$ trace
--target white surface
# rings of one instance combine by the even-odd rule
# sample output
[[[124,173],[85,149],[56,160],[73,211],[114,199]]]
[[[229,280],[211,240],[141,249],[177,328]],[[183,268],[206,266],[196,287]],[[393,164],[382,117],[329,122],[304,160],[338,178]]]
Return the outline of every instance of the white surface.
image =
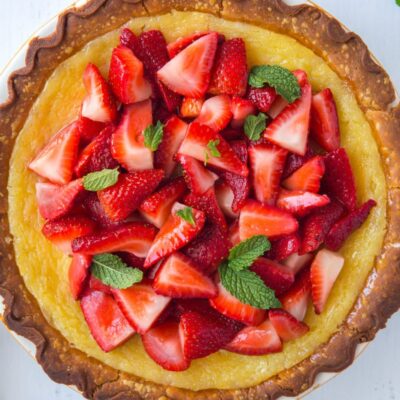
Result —
[[[400,384],[399,373],[400,347],[398,343],[400,328],[400,313],[389,322],[387,329],[383,330],[352,367],[330,382],[307,397],[307,400],[359,400],[400,400]],[[396,84],[400,89],[400,7],[395,6],[395,0],[318,0],[317,3],[324,7],[362,37],[368,44],[373,52],[386,68]],[[0,323],[0,400],[78,400],[83,398],[68,388],[53,383],[8,333],[4,326]],[[0,33],[2,48],[0,55],[0,69],[5,66],[8,60],[23,43],[29,35],[64,7],[70,4],[72,0],[20,0],[14,1],[0,0]]]

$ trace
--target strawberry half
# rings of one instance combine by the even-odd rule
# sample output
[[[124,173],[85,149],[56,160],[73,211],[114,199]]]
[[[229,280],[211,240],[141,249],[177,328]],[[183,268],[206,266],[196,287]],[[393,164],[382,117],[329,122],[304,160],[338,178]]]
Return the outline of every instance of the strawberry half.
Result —
[[[283,264],[289,268],[294,274],[296,274],[301,270],[310,264],[311,260],[313,259],[313,255],[309,253],[301,255],[297,253],[293,253],[283,261]]]
[[[234,193],[229,185],[223,181],[219,181],[215,186],[215,192],[218,203],[220,208],[224,215],[230,218],[234,218],[238,217],[238,213],[233,212]]]
[[[99,346],[103,351],[108,352],[121,345],[134,335],[135,331],[130,325],[124,316],[113,297],[100,291],[89,290],[83,296],[80,303],[83,314],[93,337]]]
[[[167,257],[158,270],[155,276],[153,287],[156,293],[175,298],[211,298],[216,296],[217,290],[212,280],[200,272],[198,268],[191,259],[181,253],[177,252]]]
[[[218,132],[224,129],[228,125],[232,118],[231,103],[230,97],[226,95],[220,95],[209,98],[205,101],[202,107],[199,115],[196,119],[195,122],[209,127],[213,130]]]
[[[232,120],[231,123],[232,128],[241,128],[244,124],[247,117],[256,113],[256,108],[250,100],[235,96],[232,98],[231,103]]]
[[[61,185],[66,184],[71,181],[73,174],[73,170],[77,159],[80,137],[78,128],[76,123],[72,123],[62,129],[54,135],[28,166],[30,170],[53,183]]]
[[[124,28],[121,32],[120,37],[120,44],[123,46],[127,47],[133,51],[134,53],[138,45],[138,40],[136,35],[128,28]]]
[[[202,109],[205,100],[202,98],[200,99],[185,97],[182,102],[180,110],[180,115],[185,118],[194,118],[198,117]]]
[[[106,285],[92,275],[90,275],[89,284],[89,288],[93,291],[100,291],[106,294],[112,295],[112,289],[110,286]]]
[[[168,53],[170,58],[172,59],[173,58],[184,49],[198,39],[208,34],[210,32],[195,32],[194,34],[187,36],[178,38],[178,39],[173,42],[169,43],[167,46]]]
[[[301,240],[297,232],[292,234],[286,235],[272,242],[270,251],[268,251],[267,256],[269,258],[278,261],[284,260],[294,253],[298,252],[301,244]]]
[[[307,147],[306,154],[303,156],[293,153],[289,153],[286,163],[284,171],[282,177],[284,179],[288,178],[291,175],[297,170],[301,167],[309,160],[315,156],[315,152],[314,151],[310,146],[308,143]]]
[[[200,98],[204,96],[207,90],[210,80],[211,68],[212,68],[217,47],[218,38],[218,34],[213,32],[206,35],[198,39],[184,49],[160,69],[157,73],[158,79],[168,87],[175,92],[188,97]]]
[[[81,141],[85,144],[87,144],[97,137],[97,136],[106,126],[106,124],[101,122],[93,121],[80,115],[76,122],[79,132]]]
[[[339,276],[344,264],[344,258],[338,254],[325,249],[319,251],[311,265],[310,275],[311,283],[311,293],[315,311],[317,314],[321,314],[324,309],[330,293],[338,276]]]
[[[83,75],[83,80],[87,95],[82,103],[81,115],[94,121],[106,123],[112,122],[117,118],[118,114],[116,105],[112,95],[111,89],[99,70],[98,67],[93,64],[88,64]]]
[[[70,291],[74,299],[77,300],[80,298],[84,290],[87,279],[89,275],[89,269],[91,265],[92,260],[92,256],[80,255],[74,255],[70,266],[68,274]]]
[[[279,336],[284,342],[293,340],[299,338],[303,336],[309,331],[309,327],[304,323],[298,320],[285,310],[279,309],[269,310],[269,318],[271,323]]]
[[[250,87],[247,96],[248,100],[261,112],[265,113],[270,111],[271,107],[274,103],[277,98],[277,94],[274,88],[266,86],[268,87],[258,88]],[[284,104],[287,105],[287,103]]]
[[[120,174],[116,184],[108,188],[102,190],[98,192],[98,195],[100,202],[109,218],[114,221],[121,221],[127,218],[131,213],[137,209],[140,205],[157,187],[163,178],[164,175],[162,170],[145,170],[126,174]]]

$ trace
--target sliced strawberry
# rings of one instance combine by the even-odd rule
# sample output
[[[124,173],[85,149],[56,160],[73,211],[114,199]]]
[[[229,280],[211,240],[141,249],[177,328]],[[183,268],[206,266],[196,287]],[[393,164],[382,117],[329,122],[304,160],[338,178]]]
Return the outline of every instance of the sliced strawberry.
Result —
[[[120,37],[120,41],[121,45],[122,45],[129,48],[130,49],[134,52],[138,45],[138,40],[136,35],[128,28],[124,28],[121,32]]]
[[[251,268],[252,271],[259,275],[266,285],[275,291],[276,295],[279,296],[287,291],[294,284],[295,278],[294,274],[289,268],[274,261],[270,260],[266,258],[261,257],[255,261]]]
[[[171,59],[173,58],[184,49],[198,39],[208,34],[210,32],[195,32],[194,34],[187,36],[178,38],[177,40],[168,44],[167,47],[168,52]]]
[[[256,113],[256,109],[251,101],[240,97],[232,97],[231,106],[232,117],[231,126],[236,129],[240,128],[244,125],[245,121],[248,116]]]
[[[135,254],[126,252],[117,252],[116,255],[120,257],[127,265],[132,267],[134,268],[138,268],[142,270],[144,269],[144,264],[145,258],[136,256]]]
[[[60,217],[68,213],[73,208],[75,201],[79,194],[83,192],[84,188],[81,179],[77,179],[63,186],[56,185],[51,183],[46,183],[40,182],[36,183],[36,197],[40,214],[44,219],[52,220]]]
[[[207,90],[210,80],[210,76],[216,51],[218,39],[218,34],[213,32],[198,39],[183,50],[165,65],[157,72],[158,79],[175,92],[188,97],[200,98],[204,96]]]
[[[142,102],[125,107],[119,124],[115,132],[112,137],[112,143],[111,147],[112,155],[121,165],[129,171],[150,169],[153,168],[153,154],[151,150],[144,145],[144,137],[143,133],[146,128],[152,124],[152,107],[150,99]]]
[[[284,179],[288,178],[291,175],[297,170],[301,167],[309,160],[315,156],[315,152],[314,151],[310,146],[311,145],[307,145],[306,155],[302,156],[294,153],[289,153],[289,154],[287,158],[286,163],[282,177]]]
[[[155,164],[156,168],[163,169],[166,177],[170,177],[172,174],[177,164],[174,158],[186,134],[188,125],[177,117],[173,116],[169,118],[164,127],[163,138],[155,154]]]
[[[185,97],[182,102],[180,110],[180,115],[184,118],[195,118],[199,116],[205,100],[203,98],[197,99],[195,98]]]
[[[215,192],[218,203],[220,208],[224,215],[230,218],[234,218],[238,217],[238,213],[233,212],[234,193],[229,185],[223,181],[219,181],[215,186]]]
[[[330,196],[337,199],[350,211],[355,209],[357,200],[356,197],[356,192],[355,181],[348,156],[344,148],[340,148],[327,154],[324,159],[325,163],[325,174],[323,178],[322,190]]]
[[[192,123],[189,127],[186,136],[179,149],[179,153],[193,157],[212,166],[246,177],[248,174],[247,166],[241,161],[225,139],[219,134],[208,127],[197,123]],[[210,142],[213,142],[219,153],[218,156],[213,156],[208,146]]]
[[[242,129],[235,129],[231,127],[227,127],[226,129],[220,132],[221,135],[225,140],[230,141],[241,139],[245,138],[244,137],[244,134]]]
[[[183,247],[187,244],[200,232],[204,225],[205,221],[205,216],[203,212],[192,208],[192,212],[195,224],[193,225],[175,213],[187,207],[179,203],[175,203],[171,211],[171,214],[157,235],[148,253],[145,263],[145,267],[148,268],[156,263],[164,257],[169,255]]]
[[[274,145],[262,144],[249,146],[249,155],[252,174],[253,186],[257,200],[263,203],[274,205],[278,197],[281,176],[284,168],[287,154],[286,150]]]
[[[269,320],[265,320],[264,322],[257,326],[246,327],[239,332],[235,337],[225,348],[228,351],[240,354],[249,355],[263,355],[282,351],[282,343],[275,329]]]
[[[229,95],[244,96],[246,92],[247,86],[248,71],[247,64],[246,48],[243,39],[239,38],[235,38],[223,42],[218,48],[215,59],[210,86],[208,90],[210,94],[224,94]]]
[[[124,316],[113,297],[100,291],[89,290],[83,296],[80,303],[83,314],[93,337],[103,351],[108,352],[121,345],[134,335],[135,331],[130,325]]]
[[[335,102],[331,90],[328,88],[313,96],[311,112],[311,124],[310,126],[312,138],[323,148],[328,151],[333,151],[340,147],[340,138],[339,121]]]
[[[78,128],[76,123],[73,123],[65,127],[55,134],[29,165],[28,168],[37,174],[53,183],[61,185],[65,184],[71,181],[73,174],[73,169],[77,159],[80,137]]]
[[[304,216],[312,210],[316,208],[326,206],[330,201],[329,196],[316,194],[316,193],[300,191],[288,191],[284,189],[281,189],[277,202],[277,207],[292,213],[299,216]]]
[[[150,196],[140,205],[139,210],[145,219],[157,227],[161,228],[169,216],[173,205],[177,201],[182,197],[186,190],[186,185],[183,178],[177,178]]]
[[[201,195],[211,188],[212,188],[215,182],[218,178],[218,176],[207,169],[204,166],[201,162],[192,157],[180,154],[177,154],[176,158],[179,161],[183,168],[184,178],[188,187],[192,192],[196,194]]]
[[[116,105],[112,95],[111,90],[108,84],[101,74],[98,68],[93,64],[88,64],[84,72],[83,80],[87,95],[84,100],[82,106],[81,115],[94,121],[106,123],[113,122],[118,116]]]
[[[108,217],[114,221],[121,221],[128,217],[133,211],[137,209],[140,205],[157,187],[163,178],[164,175],[162,170],[145,170],[126,174],[120,174],[117,182],[115,185],[98,192],[99,199]]]
[[[298,320],[285,310],[279,309],[269,310],[269,318],[271,323],[275,329],[280,338],[284,341],[290,341],[299,338],[303,336],[309,331],[309,327],[304,323]]]
[[[196,209],[204,212],[209,222],[214,224],[223,231],[227,231],[227,224],[224,216],[219,206],[216,196],[214,188],[212,187],[206,191],[203,195],[198,195],[194,193],[191,193],[184,197],[184,202],[185,204]]]
[[[325,243],[328,249],[335,251],[339,250],[347,238],[357,229],[363,224],[368,217],[373,207],[375,207],[377,203],[373,200],[370,199],[361,206],[350,213],[335,223],[329,231],[325,239]]]
[[[313,259],[313,255],[309,253],[301,255],[297,253],[293,253],[283,261],[283,264],[287,266],[294,274],[296,274],[301,270],[310,264],[311,260]]]
[[[81,141],[85,144],[87,144],[97,137],[97,136],[106,126],[106,124],[101,122],[93,121],[80,115],[76,122],[79,132]]]
[[[93,192],[89,192],[85,194],[82,205],[85,213],[101,227],[104,228],[120,226],[124,221],[114,221],[109,218],[106,214],[98,198],[97,193]]]
[[[283,181],[283,186],[290,190],[298,190],[317,193],[319,192],[321,180],[325,172],[325,166],[323,157],[317,156],[312,158],[304,164],[291,175]]]
[[[179,326],[178,322],[168,321],[151,329],[142,336],[143,345],[148,355],[159,365],[164,369],[170,371],[183,371],[189,368],[191,362],[184,356],[179,331]]]
[[[228,235],[228,237],[232,247],[240,243],[239,224],[237,219],[234,223],[233,222],[229,228]]]
[[[330,293],[336,280],[339,275],[344,264],[344,258],[338,254],[325,249],[319,251],[311,265],[310,275],[311,283],[311,293],[315,311],[317,314],[321,314],[324,309]]]
[[[209,127],[213,130],[218,132],[224,129],[228,125],[232,118],[231,103],[230,97],[226,95],[220,95],[209,98],[205,101],[202,107],[199,115],[196,119],[195,122]]]
[[[290,234],[296,232],[298,228],[298,222],[291,214],[283,210],[274,207],[268,206],[252,200],[248,200],[245,206],[242,208],[239,219],[239,226],[240,238],[242,241],[255,235],[265,235],[268,237],[273,237]]]
[[[261,112],[270,112],[271,107],[274,103],[277,98],[277,94],[274,88],[268,86],[263,88],[258,88],[250,87],[248,92],[247,97],[254,106]],[[287,105],[287,103],[284,104]]]
[[[138,333],[143,334],[147,332],[153,325],[164,310],[168,305],[171,299],[156,293],[149,282],[142,282],[129,287],[131,288],[120,290],[114,289],[113,294],[118,304],[131,325],[133,326]]]
[[[84,291],[86,282],[89,275],[89,269],[91,265],[92,260],[92,256],[80,255],[74,255],[70,266],[68,274],[70,290],[72,295],[75,300],[79,299]]]
[[[267,254],[267,257],[274,260],[279,261],[283,260],[295,253],[299,250],[301,243],[301,239],[297,233],[291,233],[293,234],[286,235],[272,242],[271,249]]]
[[[165,259],[165,260],[157,272],[154,280],[153,287],[156,293],[175,298],[211,298],[217,296],[217,290],[212,280],[200,272],[198,268],[191,259],[181,253],[177,252]]]
[[[92,275],[91,274],[89,281],[89,288],[93,291],[100,291],[107,294],[112,295],[112,289],[110,286],[106,285]],[[89,256],[84,256],[87,257]]]
[[[269,97],[266,97],[266,107],[270,107],[268,111],[268,116],[273,119],[274,119],[287,107],[289,103],[282,97],[276,94],[276,91],[275,93],[275,97],[273,102],[272,105],[269,105]],[[269,88],[272,92],[273,88]]]
[[[121,251],[126,252],[130,252],[139,257],[145,257],[156,235],[157,231],[154,227],[149,224],[140,222],[131,222],[117,227],[105,229],[96,233],[80,237],[74,240],[72,244],[72,249],[74,253],[91,255],[104,253]]]
[[[81,236],[90,234],[95,230],[96,226],[94,222],[87,217],[79,216],[65,216],[67,217],[62,217],[55,220],[49,221],[43,226],[42,231],[43,235],[62,251],[67,254],[72,254],[71,244],[74,239]]]

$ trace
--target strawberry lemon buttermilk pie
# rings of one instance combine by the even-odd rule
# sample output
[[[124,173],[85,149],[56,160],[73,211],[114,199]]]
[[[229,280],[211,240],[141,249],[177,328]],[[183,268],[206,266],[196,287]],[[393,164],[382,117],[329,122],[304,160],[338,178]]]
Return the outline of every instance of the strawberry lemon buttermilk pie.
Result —
[[[296,395],[309,387],[318,372],[340,370],[352,362],[356,344],[372,338],[399,305],[398,242],[398,135],[399,109],[393,109],[394,91],[384,71],[374,63],[362,41],[320,10],[310,6],[290,7],[278,0],[237,0],[223,4],[149,1],[93,0],[82,8],[64,14],[54,36],[32,43],[27,68],[11,77],[11,98],[0,110],[6,171],[2,229],[0,291],[6,304],[5,321],[10,328],[32,340],[38,347],[37,359],[55,381],[76,385],[86,397],[96,399],[275,399],[282,395]]]

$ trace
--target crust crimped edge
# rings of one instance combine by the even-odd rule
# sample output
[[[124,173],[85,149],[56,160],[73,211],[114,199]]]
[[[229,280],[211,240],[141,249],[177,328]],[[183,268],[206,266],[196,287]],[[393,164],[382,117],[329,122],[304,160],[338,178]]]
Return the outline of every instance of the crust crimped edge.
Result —
[[[45,38],[36,38],[31,41],[26,57],[26,66],[11,75],[8,82],[9,98],[0,108],[0,293],[5,299],[4,321],[9,328],[33,342],[37,348],[36,358],[48,375],[56,382],[76,386],[88,399],[105,400],[161,399],[226,400],[276,399],[282,395],[295,396],[311,387],[318,373],[340,371],[352,363],[357,345],[361,342],[372,340],[378,330],[385,326],[387,320],[400,306],[400,244],[397,238],[400,231],[400,142],[397,137],[400,133],[400,106],[392,107],[396,98],[394,88],[386,72],[378,65],[361,39],[319,8],[308,5],[288,6],[281,0],[129,0],[91,0],[80,8],[72,8],[60,15],[55,33]],[[25,287],[16,263],[7,216],[7,184],[10,158],[16,136],[24,124],[30,109],[51,74],[60,63],[82,48],[88,41],[119,27],[134,17],[167,13],[173,9],[184,11],[201,11],[226,19],[246,22],[294,37],[324,59],[340,77],[351,85],[360,105],[373,129],[384,167],[388,191],[388,226],[383,246],[364,288],[351,312],[335,334],[309,358],[254,387],[234,390],[208,390],[196,392],[152,383],[107,366],[72,347],[60,333],[49,325],[42,314],[36,301]]]

